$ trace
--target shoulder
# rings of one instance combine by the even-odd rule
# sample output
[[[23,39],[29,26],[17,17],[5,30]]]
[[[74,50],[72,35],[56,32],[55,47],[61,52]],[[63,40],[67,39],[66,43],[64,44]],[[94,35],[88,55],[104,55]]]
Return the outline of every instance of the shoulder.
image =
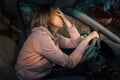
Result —
[[[40,38],[42,36],[48,36],[48,34],[44,31],[40,30],[38,31],[32,32],[29,37],[30,38]]]

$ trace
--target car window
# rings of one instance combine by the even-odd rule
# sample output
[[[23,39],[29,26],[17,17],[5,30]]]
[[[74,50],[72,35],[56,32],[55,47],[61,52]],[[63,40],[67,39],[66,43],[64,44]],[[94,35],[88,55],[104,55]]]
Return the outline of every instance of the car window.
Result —
[[[120,6],[117,4],[120,4],[120,1],[118,0],[110,0],[112,1],[108,0],[95,0],[97,1],[93,0],[77,0],[72,7],[73,7],[85,13],[94,19],[98,22],[102,24],[104,27],[108,29],[115,34],[120,37]]]
[[[19,2],[18,4],[19,6],[21,16],[22,14],[22,19],[25,26],[25,29],[28,37],[29,33],[30,35],[31,29],[31,22],[33,15],[37,8],[37,4],[27,3],[23,2]]]
[[[109,11],[104,11],[104,8],[102,6],[98,6],[98,7],[91,9],[91,14],[94,19],[101,24],[106,28],[115,34],[120,37],[120,13],[116,12],[114,8],[110,8]]]

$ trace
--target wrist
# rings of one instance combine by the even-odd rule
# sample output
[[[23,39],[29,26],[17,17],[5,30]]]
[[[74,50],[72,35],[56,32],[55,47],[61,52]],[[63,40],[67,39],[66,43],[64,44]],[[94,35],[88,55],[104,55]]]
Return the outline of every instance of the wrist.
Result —
[[[63,20],[67,27],[69,28],[73,26],[69,20],[67,18],[63,17]]]
[[[68,28],[72,28],[73,26],[73,24],[71,24],[66,27]]]
[[[89,43],[91,41],[91,37],[87,36],[88,37],[84,38],[84,42]]]
[[[72,25],[70,21],[66,21],[65,23],[68,28],[69,28],[73,27],[73,23]]]

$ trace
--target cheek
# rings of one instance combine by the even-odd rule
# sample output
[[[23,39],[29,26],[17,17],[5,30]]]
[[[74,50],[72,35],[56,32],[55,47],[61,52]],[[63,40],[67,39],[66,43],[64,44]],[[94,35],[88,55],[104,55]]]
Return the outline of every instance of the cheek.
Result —
[[[61,18],[57,16],[53,18],[55,19],[52,20],[52,24],[54,24],[56,26],[62,27],[63,26],[63,22]]]

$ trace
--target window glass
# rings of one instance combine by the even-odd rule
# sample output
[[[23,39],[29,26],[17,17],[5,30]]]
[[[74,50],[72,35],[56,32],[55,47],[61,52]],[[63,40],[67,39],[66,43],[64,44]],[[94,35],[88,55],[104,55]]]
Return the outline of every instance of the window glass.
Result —
[[[22,17],[25,27],[27,35],[28,36],[30,34],[31,30],[31,22],[33,15],[37,8],[37,5],[29,3],[19,2],[19,6]]]

